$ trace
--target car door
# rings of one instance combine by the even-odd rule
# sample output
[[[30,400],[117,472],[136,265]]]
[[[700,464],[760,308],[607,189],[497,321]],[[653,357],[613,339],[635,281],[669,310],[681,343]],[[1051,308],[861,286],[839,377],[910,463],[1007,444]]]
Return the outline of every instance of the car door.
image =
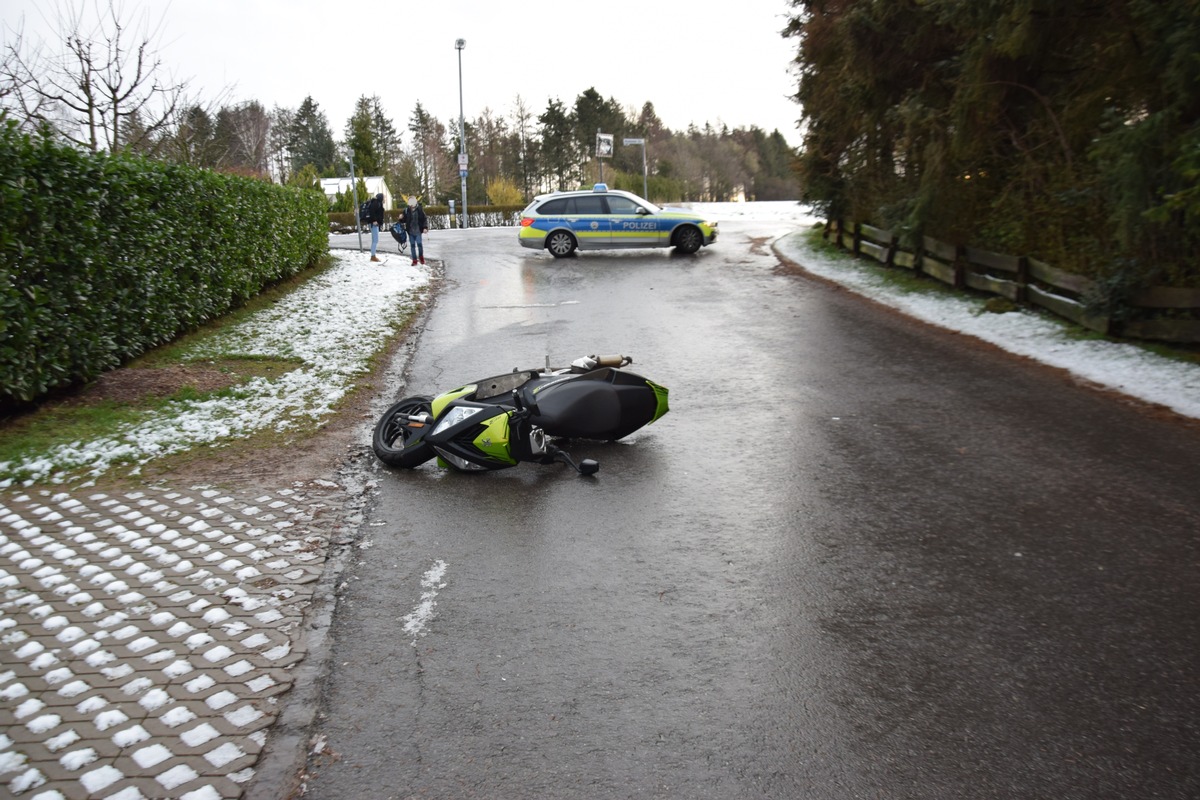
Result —
[[[661,221],[632,199],[618,195],[610,195],[606,197],[611,216],[612,246],[624,248],[633,247],[650,247],[662,245],[663,232]]]
[[[581,250],[606,248],[610,246],[611,238],[611,227],[603,197],[597,194],[575,196],[569,199],[567,205],[566,222],[572,231]]]

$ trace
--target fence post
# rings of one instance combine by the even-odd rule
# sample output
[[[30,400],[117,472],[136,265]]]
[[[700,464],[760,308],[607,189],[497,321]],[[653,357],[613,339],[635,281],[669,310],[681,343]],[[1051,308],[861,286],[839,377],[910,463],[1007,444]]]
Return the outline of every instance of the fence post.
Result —
[[[1030,279],[1029,268],[1029,258],[1023,255],[1018,257],[1018,261],[1016,283],[1017,283],[1016,302],[1023,304],[1028,304],[1028,288]]]
[[[860,257],[860,246],[862,238],[862,226],[861,222],[856,222],[854,226],[853,245],[853,254],[856,258]]]

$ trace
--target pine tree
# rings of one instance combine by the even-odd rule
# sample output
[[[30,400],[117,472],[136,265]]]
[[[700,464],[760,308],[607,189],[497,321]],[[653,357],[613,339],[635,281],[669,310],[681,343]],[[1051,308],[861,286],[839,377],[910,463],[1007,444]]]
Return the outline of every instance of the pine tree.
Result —
[[[567,112],[561,101],[556,98],[549,102],[547,108],[538,118],[542,131],[542,162],[546,171],[546,176],[557,190],[572,188],[581,181],[579,166],[580,162],[576,141],[574,119]]]
[[[296,173],[304,164],[311,164],[319,175],[332,176],[336,161],[336,147],[326,116],[315,101],[309,96],[304,100],[292,119],[292,153],[291,170]]]

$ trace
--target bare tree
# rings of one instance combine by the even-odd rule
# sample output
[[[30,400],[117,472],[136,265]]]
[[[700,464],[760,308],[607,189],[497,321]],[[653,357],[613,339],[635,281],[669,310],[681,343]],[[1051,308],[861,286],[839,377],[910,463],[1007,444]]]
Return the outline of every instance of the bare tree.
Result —
[[[271,125],[269,115],[261,104],[256,101],[246,101],[236,105],[223,107],[217,115],[217,139],[225,144],[226,152],[217,166],[227,171],[260,177],[269,177],[268,140]]]
[[[10,41],[5,42],[0,57],[0,111],[14,115],[19,119],[28,118],[29,114],[22,114],[24,94],[29,94],[33,100],[33,111],[38,111],[45,105],[28,91],[29,79],[20,68],[21,62],[20,56],[24,51],[24,21],[22,17],[16,28],[2,27],[5,38],[11,37]]]
[[[146,14],[141,15],[139,32],[133,32],[120,0],[108,0],[106,7],[97,9],[94,20],[85,20],[86,1],[61,3],[55,7],[59,49],[52,49],[44,44],[28,47],[21,36],[5,46],[0,83],[10,88],[5,100],[27,127],[48,126],[63,138],[94,151],[139,148],[171,123],[186,85],[164,77],[164,69],[154,44],[160,25],[152,27]]]
[[[519,172],[519,177],[521,189],[526,197],[531,197],[533,193],[531,189],[535,148],[536,144],[534,140],[535,129],[534,125],[535,115],[524,99],[518,94],[515,98],[511,113],[514,131],[517,137]]]
[[[0,115],[8,110],[9,103],[8,99],[16,90],[10,75],[11,71],[10,65],[14,58],[9,53],[10,47],[6,44],[0,54]],[[12,34],[15,38],[14,46],[19,50],[23,32],[21,28],[17,28]],[[0,32],[7,34],[7,30],[0,24]]]
[[[412,135],[412,142],[409,149],[416,171],[417,185],[407,189],[408,193],[430,198],[438,197],[444,186],[450,187],[455,185],[449,178],[446,126],[428,113],[418,100],[410,118],[408,128]]]
[[[267,145],[267,155],[270,169],[273,179],[281,183],[287,183],[291,174],[291,164],[294,159],[295,143],[294,122],[296,111],[276,105],[269,116],[269,121]]]

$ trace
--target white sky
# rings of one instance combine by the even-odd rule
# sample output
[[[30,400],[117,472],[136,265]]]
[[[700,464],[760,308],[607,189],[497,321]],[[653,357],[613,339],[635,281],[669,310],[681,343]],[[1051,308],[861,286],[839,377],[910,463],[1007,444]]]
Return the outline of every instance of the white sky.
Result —
[[[232,101],[257,100],[269,110],[277,105],[294,109],[311,94],[339,140],[358,97],[377,95],[407,145],[407,125],[416,101],[449,127],[459,116],[458,37],[467,40],[462,55],[462,100],[464,116],[474,119],[485,107],[507,119],[519,94],[536,117],[554,97],[571,109],[577,96],[589,88],[637,112],[648,100],[669,129],[682,130],[691,124],[779,130],[792,146],[797,146],[799,106],[789,99],[797,87],[790,65],[798,42],[780,36],[790,8],[788,0],[747,0],[719,6],[678,2],[587,3],[576,0],[511,4],[488,0],[354,3],[300,0],[116,0],[128,19],[142,19],[139,8],[163,26],[157,40],[164,65],[202,99],[211,99],[228,87]],[[26,39],[54,38],[57,0],[0,0],[0,17],[10,30],[24,15]],[[105,7],[108,0],[71,0],[73,6]],[[359,77],[373,61],[374,81]],[[379,14],[363,14],[364,5],[379,8]]]

